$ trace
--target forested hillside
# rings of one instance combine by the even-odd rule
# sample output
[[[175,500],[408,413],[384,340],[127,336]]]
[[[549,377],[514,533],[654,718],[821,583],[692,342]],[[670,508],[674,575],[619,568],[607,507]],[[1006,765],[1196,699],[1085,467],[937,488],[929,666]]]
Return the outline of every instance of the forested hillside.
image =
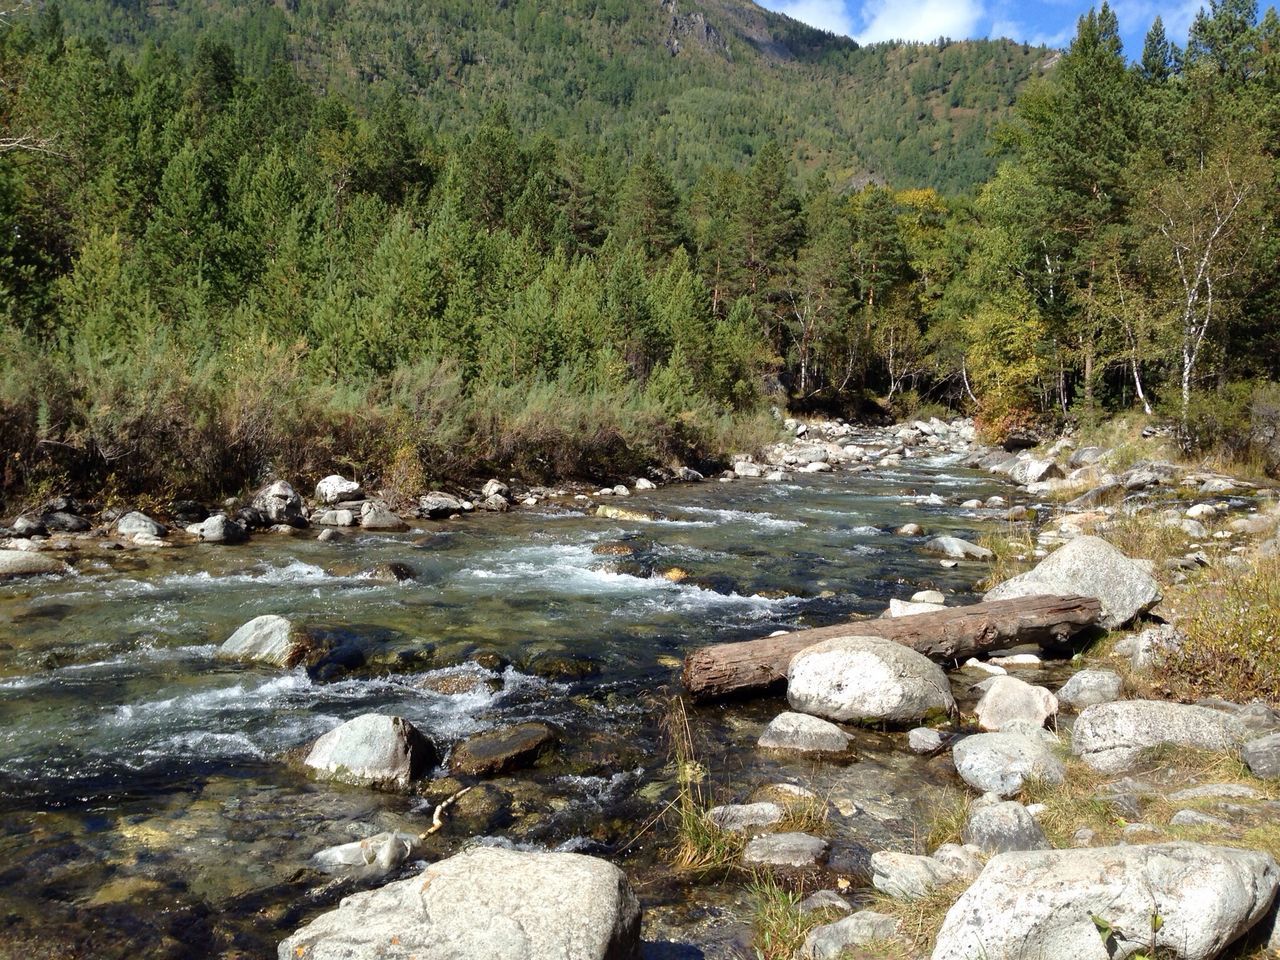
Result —
[[[507,107],[516,129],[601,148],[624,160],[651,151],[686,185],[707,164],[744,165],[769,139],[783,143],[803,170],[823,169],[841,183],[884,182],[957,191],[971,188],[995,171],[988,138],[1026,79],[1042,70],[1048,52],[1003,41],[863,47],[738,0],[514,0],[480,3],[469,0],[342,2],[335,0],[183,0],[157,5],[129,0],[60,0],[69,28],[79,35],[105,38],[114,48],[138,49],[150,39],[185,57],[201,36],[228,43],[245,75],[262,79],[278,63],[290,63],[309,86],[365,108],[394,91],[404,94],[413,115],[435,130],[454,133],[480,121],[494,103]]]

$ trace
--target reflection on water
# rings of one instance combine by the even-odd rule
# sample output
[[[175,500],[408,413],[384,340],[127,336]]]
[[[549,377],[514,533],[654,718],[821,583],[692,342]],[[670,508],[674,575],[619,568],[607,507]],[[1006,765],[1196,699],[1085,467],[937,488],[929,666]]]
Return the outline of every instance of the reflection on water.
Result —
[[[815,475],[771,485],[749,481],[670,488],[632,497],[627,506],[654,512],[656,520],[625,523],[547,509],[433,524],[399,535],[356,534],[338,543],[265,535],[242,547],[199,547],[80,562],[74,577],[0,586],[0,904],[8,918],[0,953],[13,953],[29,936],[84,956],[259,956],[292,927],[346,892],[307,872],[315,850],[384,829],[422,829],[433,802],[313,784],[297,773],[296,750],[345,719],[372,710],[405,715],[445,749],[466,735],[512,721],[541,718],[562,731],[561,751],[549,765],[474,792],[435,852],[444,856],[471,832],[542,847],[610,851],[625,845],[662,800],[664,754],[658,724],[662,691],[676,685],[678,660],[689,647],[874,612],[926,585],[964,594],[977,568],[946,570],[891,531],[911,520],[936,532],[973,533],[982,520],[921,499],[934,492],[955,501],[998,491],[990,479],[937,462],[884,475]],[[359,646],[364,666],[329,683],[306,674],[220,662],[215,647],[245,620],[268,613],[289,615]],[[790,775],[774,762],[764,766],[748,749],[777,700],[700,712],[710,762],[744,790],[752,777]],[[871,746],[855,777],[860,791],[931,779],[923,761],[907,761]],[[388,584],[370,571],[389,562],[408,564],[415,579]],[[832,768],[830,790],[848,792],[854,773]],[[641,871],[652,844],[635,844],[624,858]],[[435,680],[464,671],[476,682],[441,686]]]

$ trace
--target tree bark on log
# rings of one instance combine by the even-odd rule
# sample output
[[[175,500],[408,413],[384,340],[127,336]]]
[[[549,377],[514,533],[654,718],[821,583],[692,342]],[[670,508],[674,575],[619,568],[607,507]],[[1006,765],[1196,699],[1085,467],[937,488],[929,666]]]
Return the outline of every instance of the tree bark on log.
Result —
[[[742,642],[716,644],[694,650],[685,660],[683,678],[686,691],[698,701],[768,687],[785,678],[790,660],[798,652],[821,641],[836,637],[866,636],[879,637],[907,645],[937,661],[959,661],[980,653],[1020,644],[1063,642],[1079,631],[1096,624],[1101,615],[1101,605],[1096,598],[1081,596],[1048,596],[1042,595],[989,602],[902,617],[864,620]]]

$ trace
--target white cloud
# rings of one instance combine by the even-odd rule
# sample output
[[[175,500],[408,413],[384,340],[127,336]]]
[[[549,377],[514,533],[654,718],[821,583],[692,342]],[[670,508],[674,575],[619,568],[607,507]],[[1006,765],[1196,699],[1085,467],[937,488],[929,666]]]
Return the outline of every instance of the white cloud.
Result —
[[[854,30],[854,24],[843,0],[777,0],[764,4],[771,9],[789,16],[808,25],[840,35],[851,35]]]
[[[1207,4],[1199,0],[1179,0],[1175,2],[1157,2],[1153,0],[1118,0],[1113,4],[1123,33],[1139,37],[1137,50],[1130,52],[1135,56],[1141,56],[1141,40],[1157,15],[1162,17],[1168,38],[1181,46],[1185,44],[1191,25],[1199,9]]]
[[[930,41],[942,37],[961,39],[983,34],[978,28],[984,14],[983,4],[975,0],[867,0],[862,5],[860,17],[862,28],[852,35],[860,44],[892,40]]]

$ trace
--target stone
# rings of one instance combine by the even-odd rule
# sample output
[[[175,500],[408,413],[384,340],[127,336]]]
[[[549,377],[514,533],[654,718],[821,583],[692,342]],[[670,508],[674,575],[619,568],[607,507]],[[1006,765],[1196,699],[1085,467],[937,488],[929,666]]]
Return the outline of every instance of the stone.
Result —
[[[510,508],[510,502],[506,497],[495,494],[484,499],[478,505],[479,509],[490,512],[507,512]]]
[[[510,487],[506,484],[496,479],[490,479],[485,484],[481,492],[481,499],[486,500],[493,497],[499,497],[503,499],[509,499],[511,495]]]
[[[749,461],[739,461],[734,464],[734,472],[738,477],[747,478],[759,478],[763,476],[764,471],[760,465]]]
[[[323,914],[279,944],[278,960],[357,960],[376,957],[445,960],[481,958],[504,960],[640,960],[640,906],[622,870],[604,860],[575,853],[514,851],[492,846],[477,846],[430,866],[417,876],[343,898],[338,908]]]
[[[946,609],[942,603],[908,602],[892,598],[886,615],[892,618],[928,613]]]
[[[1123,680],[1119,674],[1111,670],[1090,668],[1080,671],[1072,676],[1056,693],[1060,705],[1064,705],[1078,711],[1095,704],[1113,702],[1119,699],[1123,691]]]
[[[1184,809],[1174,813],[1169,821],[1171,826],[1182,827],[1209,827],[1217,829],[1229,829],[1233,826],[1230,821],[1194,810]]]
[[[929,754],[937,752],[942,749],[946,742],[944,737],[938,730],[926,727],[917,727],[908,732],[908,747],[915,754]]]
[[[70,567],[59,559],[31,551],[6,549],[0,551],[0,580],[19,577],[64,574],[70,572]]]
[[[955,870],[961,879],[972,881],[980,874],[985,862],[980,849],[970,844],[961,845],[948,843],[938,847],[932,854],[933,859]]]
[[[76,513],[63,509],[55,509],[41,515],[39,523],[47,533],[58,532],[71,533],[86,532],[92,528],[90,522]]]
[[[1161,599],[1160,587],[1147,571],[1104,540],[1095,536],[1083,535],[1074,538],[1044,559],[1032,570],[1006,581],[984,595],[984,600],[991,601],[1042,594],[1057,595],[1077,594],[1097,598],[1102,606],[1100,625],[1107,629],[1114,629],[1147,611]]]
[[[1009,473],[1011,481],[1020,485],[1028,485],[1054,479],[1061,479],[1066,475],[1058,464],[1052,460],[1030,458],[1018,461]]]
[[[352,785],[404,792],[410,784],[431,769],[439,761],[435,748],[410,722],[400,717],[370,713],[356,717],[316,739],[304,762],[317,779],[332,780]]]
[[[1042,828],[1029,811],[1022,804],[1012,801],[989,803],[975,803],[971,808],[962,836],[963,842],[977,847],[986,853],[993,854],[1019,850],[1038,850],[1051,848]]]
[[[1269,913],[1280,881],[1280,868],[1268,853],[1181,842],[1067,850],[1010,852],[996,855],[948,913],[937,938],[932,960],[1024,960],[1029,956],[1068,960],[1106,960],[1139,952],[1179,960],[1212,960]],[[1098,932],[1096,917],[1122,933],[1110,949]],[[1152,929],[1155,916],[1161,919],[1158,931]]]
[[[805,898],[799,905],[799,909],[802,914],[812,913],[821,910],[835,910],[845,913],[852,913],[852,908],[844,897],[834,890],[820,890]]]
[[[458,498],[440,491],[433,491],[418,498],[418,516],[427,519],[444,519],[465,511],[463,501]]]
[[[808,933],[799,953],[802,960],[834,960],[845,955],[846,950],[880,940],[887,940],[897,935],[900,929],[900,921],[896,918],[869,910],[862,910],[838,921],[816,927]]]
[[[598,505],[595,511],[595,515],[602,518],[625,522],[650,522],[654,519],[652,515],[645,512],[609,505]]]
[[[383,531],[404,531],[409,529],[409,525],[380,501],[370,500],[365,502],[361,510],[360,523],[361,528],[368,530]]]
[[[347,501],[358,500],[364,498],[361,486],[358,482],[346,479],[339,475],[329,475],[317,482],[315,489],[315,499],[323,504],[329,505]]]
[[[756,743],[762,749],[807,753],[840,754],[847,752],[853,738],[834,724],[820,718],[806,714],[788,711],[778,715],[767,725]]]
[[[1026,720],[1039,727],[1058,713],[1058,700],[1050,691],[1043,687],[1032,685],[1011,676],[996,676],[974,709],[982,730],[998,733],[1010,720]]]
[[[911,900],[924,898],[937,889],[961,879],[961,874],[953,867],[943,863],[932,857],[909,854],[892,851],[878,851],[871,856],[872,885],[878,890],[893,898]]]
[[[800,869],[819,865],[826,856],[828,845],[824,839],[803,833],[789,832],[758,836],[749,841],[743,853],[744,863]]]
[[[824,641],[801,651],[792,658],[788,670],[788,699],[793,709],[838,721],[868,721],[909,724],[939,714],[952,714],[956,708],[948,680],[940,667],[924,655],[901,644],[875,637],[841,637]]]
[[[398,583],[410,581],[416,579],[418,575],[417,571],[408,564],[395,561],[385,561],[373,565],[360,573],[361,578],[384,583]]]
[[[922,536],[924,532],[923,528],[918,524],[914,523],[907,523],[898,528],[896,532],[899,536],[914,537]]]
[[[707,812],[707,819],[722,831],[739,834],[751,834],[781,822],[787,814],[781,805],[771,802],[758,802],[756,803],[717,806]]]
[[[681,467],[677,472],[678,478],[684,482],[701,482],[705,480],[704,475],[695,469],[688,467]]]
[[[921,548],[926,552],[956,560],[989,560],[995,555],[988,549],[953,536],[943,536],[932,539]]]
[[[355,513],[349,509],[334,509],[320,512],[313,517],[314,522],[318,525],[334,527],[351,527],[357,524]]]
[[[941,605],[945,605],[945,597],[939,590],[924,590],[918,592],[911,597],[911,602],[916,603],[924,603]]]
[[[332,542],[344,540],[344,535],[335,529],[330,528],[321,531],[317,537],[317,542]]]
[[[228,517],[224,514],[215,514],[198,525],[197,535],[200,541],[206,543],[230,545],[242,543],[248,539],[246,528],[239,522]]]
[[[966,783],[983,793],[994,793],[1006,798],[1019,794],[1028,779],[1037,779],[1053,784],[1061,784],[1065,775],[1065,767],[1046,742],[1020,733],[1001,732],[980,734],[963,738],[953,746],[952,755],[957,772]]]
[[[292,668],[310,659],[314,651],[312,637],[303,627],[284,617],[276,615],[264,615],[250,620],[237,629],[218,649],[217,656],[223,659],[265,663],[287,669]]]
[[[116,535],[136,537],[140,536],[158,538],[166,536],[168,532],[167,527],[137,510],[122,515],[116,522]]]
[[[307,520],[303,510],[302,500],[291,485],[285,481],[277,481],[258,491],[251,502],[252,509],[257,510],[267,520],[267,525],[276,524],[284,524],[297,527],[307,527]]]
[[[1115,651],[1117,655],[1129,657],[1133,670],[1141,672],[1146,672],[1158,666],[1166,654],[1179,650],[1186,641],[1186,635],[1172,625],[1161,623],[1124,638],[1116,644]]]
[[[1243,784],[1235,783],[1218,783],[1202,785],[1181,790],[1168,795],[1167,799],[1174,803],[1180,803],[1204,799],[1222,799],[1255,800],[1264,798],[1263,794],[1256,789]]]
[[[1242,747],[1242,757],[1253,775],[1261,779],[1280,779],[1280,732],[1249,741]]]
[[[1073,729],[1072,742],[1073,751],[1092,767],[1105,772],[1120,772],[1132,766],[1145,750],[1165,744],[1217,752],[1231,751],[1241,746],[1245,738],[1245,727],[1235,716],[1205,707],[1161,701],[1130,700],[1091,705],[1080,714]]]
[[[14,536],[25,538],[45,535],[47,531],[43,522],[37,517],[23,515],[15,518],[11,525],[11,530]]]
[[[556,740],[555,731],[545,724],[537,722],[528,722],[475,735],[455,748],[450,758],[449,767],[452,773],[473,776],[491,776],[532,765],[547,753]]]
[[[638,491],[650,491],[656,489],[655,484],[646,478],[637,478],[633,484],[633,488]]]

